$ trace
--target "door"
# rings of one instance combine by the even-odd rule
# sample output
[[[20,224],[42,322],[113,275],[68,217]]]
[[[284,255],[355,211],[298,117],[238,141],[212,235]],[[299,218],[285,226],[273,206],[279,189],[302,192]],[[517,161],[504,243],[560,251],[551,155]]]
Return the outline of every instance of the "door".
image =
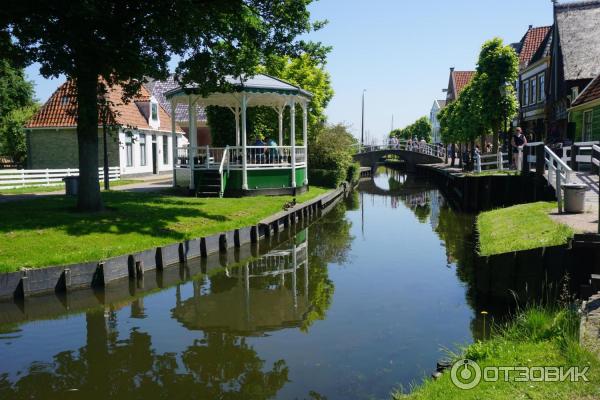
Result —
[[[158,155],[157,148],[156,135],[152,135],[152,164],[153,174],[158,174]]]

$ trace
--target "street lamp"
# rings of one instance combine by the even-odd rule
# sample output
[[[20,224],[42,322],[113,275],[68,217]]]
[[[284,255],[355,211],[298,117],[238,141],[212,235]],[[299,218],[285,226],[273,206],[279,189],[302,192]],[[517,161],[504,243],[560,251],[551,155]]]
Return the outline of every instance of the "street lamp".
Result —
[[[361,128],[361,147],[364,146],[364,125],[365,101],[365,97],[366,89],[363,89],[362,96],[362,109]]]

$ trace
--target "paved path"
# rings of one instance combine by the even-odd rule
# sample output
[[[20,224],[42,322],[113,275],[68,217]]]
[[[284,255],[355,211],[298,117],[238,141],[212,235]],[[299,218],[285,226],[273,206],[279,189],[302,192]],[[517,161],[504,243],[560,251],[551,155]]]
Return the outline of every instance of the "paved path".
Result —
[[[132,179],[141,181],[128,185],[114,186],[111,190],[117,191],[140,192],[158,192],[172,187],[172,176],[150,176],[148,177],[137,177]],[[0,204],[10,202],[46,197],[64,195],[64,189],[58,191],[52,192],[6,195],[0,194]]]
[[[596,294],[587,301],[583,309],[582,320],[580,330],[580,343],[590,351],[600,357],[600,294]]]
[[[599,211],[598,206],[599,196],[598,175],[582,172],[573,172],[571,176],[571,182],[581,184],[588,186],[585,197],[584,213],[578,214],[558,214],[557,210],[550,216],[556,221],[570,226],[577,233],[598,233],[598,225]]]

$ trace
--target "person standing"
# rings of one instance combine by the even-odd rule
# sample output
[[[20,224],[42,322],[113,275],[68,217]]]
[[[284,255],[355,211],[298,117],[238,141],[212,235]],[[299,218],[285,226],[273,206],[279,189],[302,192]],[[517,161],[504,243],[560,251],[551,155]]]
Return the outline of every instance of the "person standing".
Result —
[[[519,169],[519,149],[523,150],[523,148],[527,143],[527,138],[523,135],[521,127],[517,127],[513,136],[511,140],[511,144],[513,151],[513,166],[515,169]]]

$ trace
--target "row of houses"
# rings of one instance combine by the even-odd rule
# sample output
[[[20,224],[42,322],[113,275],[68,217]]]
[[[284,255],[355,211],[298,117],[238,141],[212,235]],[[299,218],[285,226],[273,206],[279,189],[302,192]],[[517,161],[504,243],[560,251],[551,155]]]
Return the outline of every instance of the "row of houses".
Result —
[[[590,0],[565,3],[553,2],[553,25],[537,27],[530,26],[519,42],[511,44],[519,56],[519,79],[515,84],[519,101],[519,114],[513,122],[514,126],[521,126],[526,135],[537,141],[600,141],[600,0]],[[457,99],[461,92],[474,76],[475,71],[458,71],[451,67],[445,100],[434,100],[430,115],[435,142],[441,142],[437,113],[446,105]]]
[[[111,118],[107,144],[109,166],[120,168],[121,174],[130,176],[151,174],[172,173],[173,167],[173,146],[181,147],[188,144],[189,136],[188,108],[180,104],[173,114],[170,103],[166,100],[165,93],[177,87],[174,77],[170,77],[164,81],[150,80],[143,85],[135,97],[127,102],[122,101],[123,89],[117,85],[107,90],[106,98]],[[27,169],[47,169],[78,168],[77,122],[76,113],[77,106],[73,82],[68,80],[57,89],[28,123],[25,128],[28,152],[27,161]],[[204,109],[198,106],[196,129],[197,143],[202,146],[212,143]],[[104,126],[99,124],[98,128],[99,146],[99,166],[103,165],[104,150],[103,133]],[[171,132],[172,118],[175,118],[177,130],[175,141]]]

